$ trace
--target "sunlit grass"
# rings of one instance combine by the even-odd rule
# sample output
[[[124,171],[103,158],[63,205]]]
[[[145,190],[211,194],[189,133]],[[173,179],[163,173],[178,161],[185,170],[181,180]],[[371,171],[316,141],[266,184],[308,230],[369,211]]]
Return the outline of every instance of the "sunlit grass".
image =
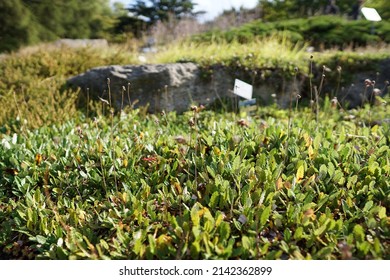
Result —
[[[151,57],[151,60],[158,63],[165,63],[181,61],[192,61],[201,64],[219,64],[260,68],[275,68],[290,69],[291,65],[305,67],[306,48],[306,44],[294,44],[284,38],[270,37],[270,38],[261,40],[259,39],[247,44],[241,44],[237,42],[227,43],[203,43],[185,42],[169,45],[162,48],[161,51]]]

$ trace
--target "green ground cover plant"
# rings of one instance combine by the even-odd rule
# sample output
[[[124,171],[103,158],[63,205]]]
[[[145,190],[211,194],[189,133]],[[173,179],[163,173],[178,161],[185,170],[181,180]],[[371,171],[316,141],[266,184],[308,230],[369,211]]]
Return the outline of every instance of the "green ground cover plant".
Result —
[[[106,112],[110,112],[109,101],[89,106],[91,119],[77,105],[78,93],[60,90],[66,78],[95,66],[110,64],[138,63],[136,53],[124,51],[106,51],[80,50],[43,51],[14,54],[2,59],[0,81],[1,124],[0,139],[0,258],[7,259],[389,259],[390,140],[390,128],[388,123],[389,99],[378,99],[375,105],[347,111],[324,96],[317,97],[318,109],[299,106],[299,100],[291,99],[289,110],[278,109],[277,105],[258,109],[252,117],[233,113],[219,113],[194,106],[185,113],[145,114],[145,108],[131,109],[101,115],[101,106],[106,106]],[[226,56],[213,45],[203,48],[208,63],[224,63],[243,61],[244,68],[263,64],[268,58],[261,58],[262,49],[260,44],[241,48],[233,45]],[[285,42],[286,63],[281,60],[270,62],[276,65],[295,65],[306,58],[304,52]],[[171,61],[179,61],[188,57],[201,64],[202,56],[182,45],[177,47],[184,55],[171,57]],[[158,54],[149,61],[169,62],[169,55]],[[246,58],[248,50],[253,51],[254,60]],[[376,55],[366,55],[367,60]]]
[[[249,121],[231,113],[220,114],[196,108],[184,114],[145,115],[138,110],[132,110],[115,117],[114,121],[101,117],[91,120],[73,120],[59,126],[47,126],[20,134],[2,135],[0,150],[0,168],[2,175],[0,181],[0,249],[2,258],[63,259],[333,259],[389,259],[389,219],[388,214],[390,189],[390,129],[388,125],[369,127],[367,116],[375,119],[384,117],[389,105],[380,105],[374,109],[369,108],[348,112],[340,111],[329,106],[321,111],[318,124],[311,110],[295,110],[291,122],[286,111],[273,108],[260,109],[254,118]]]
[[[284,20],[273,22],[254,21],[239,27],[226,31],[212,31],[196,35],[191,39],[197,42],[230,42],[237,41],[244,44],[251,42],[257,38],[262,38],[284,33],[292,42],[306,42],[317,48],[336,48],[334,47],[344,48],[352,45],[357,46],[364,46],[372,44],[385,43],[389,44],[390,40],[389,34],[390,24],[387,20],[375,23],[364,20],[351,21],[337,16],[315,16],[317,17]]]
[[[35,47],[30,47],[9,55],[4,55],[0,60],[0,102],[1,106],[0,115],[0,126],[11,126],[17,129],[22,126],[35,128],[64,120],[68,120],[78,113],[78,92],[68,90],[64,92],[63,87],[68,77],[85,72],[90,68],[113,64],[127,64],[138,63],[136,53],[120,47],[112,47],[104,49],[90,48],[70,49],[65,47],[61,48],[50,45],[42,45]],[[23,122],[20,120],[23,115]]]

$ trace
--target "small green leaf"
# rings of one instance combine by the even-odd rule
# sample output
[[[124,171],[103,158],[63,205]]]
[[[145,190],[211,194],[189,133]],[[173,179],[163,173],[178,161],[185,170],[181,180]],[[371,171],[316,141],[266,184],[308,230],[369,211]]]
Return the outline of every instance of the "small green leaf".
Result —
[[[357,247],[359,250],[359,251],[363,252],[364,255],[367,255],[371,247],[371,244],[370,243],[366,241],[363,241],[357,245]]]
[[[242,245],[244,249],[248,250],[252,248],[252,244],[249,238],[250,237],[244,236],[242,238]]]
[[[364,236],[365,236],[363,227],[360,225],[358,224],[354,226],[353,231],[354,236],[357,241],[360,242],[364,241]]]
[[[41,193],[39,189],[37,189],[34,194],[34,200],[36,203],[40,203],[41,199]]]
[[[317,134],[314,139],[313,142],[313,146],[315,150],[318,150],[320,148],[322,139],[322,135],[321,134]]]
[[[46,238],[46,237],[39,235],[36,236],[36,241],[40,244],[45,244],[47,239]]]
[[[80,174],[84,179],[88,179],[88,175],[83,171],[81,169]]]
[[[323,225],[314,231],[314,235],[317,236],[321,236],[326,230],[329,222],[329,218]]]
[[[296,180],[298,183],[302,181],[304,178],[304,166],[302,165],[301,164],[297,170],[296,175]]]
[[[149,246],[150,252],[153,254],[155,254],[156,245],[155,238],[154,239],[153,235],[149,234],[148,236]]]
[[[206,168],[209,174],[214,178],[215,178],[215,172],[210,166],[206,166]]]
[[[209,204],[210,208],[214,208],[217,207],[217,206],[219,202],[219,194],[217,191],[213,193],[210,199]]]
[[[378,217],[381,219],[385,219],[387,217],[386,212],[386,208],[382,206],[380,206],[380,208],[378,212]]]
[[[222,221],[219,227],[219,232],[221,240],[227,240],[229,238],[231,230],[230,227],[229,223],[223,221],[223,223]]]
[[[339,170],[337,170],[334,175],[333,177],[333,181],[338,184],[341,185],[343,185],[345,181],[343,174],[344,173]]]
[[[331,247],[325,247],[321,249],[320,249],[316,255],[316,258],[319,259],[328,259],[332,253],[333,252],[333,248]]]
[[[266,224],[270,215],[271,210],[271,206],[267,206],[269,207],[266,207],[263,211],[261,215],[260,222],[261,226],[267,225]]]
[[[319,175],[319,179],[322,180],[327,176],[328,171],[326,165],[322,165],[320,166]]]
[[[191,210],[191,220],[194,226],[198,226],[200,224],[200,220],[199,211],[200,211],[199,206],[198,204],[195,204]]]
[[[363,212],[367,212],[372,208],[374,203],[372,202],[374,201],[368,201],[365,205],[363,209]]]
[[[356,185],[358,178],[358,176],[356,175],[354,175],[348,178],[347,187],[349,189]]]
[[[298,227],[295,231],[293,238],[298,241],[301,239],[302,239],[303,235],[303,229],[302,227]]]
[[[335,169],[334,165],[330,162],[328,164],[328,173],[330,177],[333,177],[335,173]]]
[[[233,162],[232,169],[234,173],[237,173],[239,171],[241,163],[241,159],[238,155],[234,160]]]
[[[192,259],[197,259],[201,251],[201,249],[200,245],[198,241],[193,241],[191,245],[190,252]]]

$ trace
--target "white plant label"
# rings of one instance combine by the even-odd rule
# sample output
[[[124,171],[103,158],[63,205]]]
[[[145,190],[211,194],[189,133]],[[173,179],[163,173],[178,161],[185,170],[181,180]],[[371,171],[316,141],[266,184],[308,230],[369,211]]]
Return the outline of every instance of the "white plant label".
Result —
[[[234,92],[234,94],[244,98],[248,100],[251,100],[252,98],[253,90],[253,86],[238,79],[235,79]]]
[[[363,7],[361,10],[361,11],[365,18],[369,21],[373,21],[375,22],[383,20],[379,14],[376,9],[372,8]]]

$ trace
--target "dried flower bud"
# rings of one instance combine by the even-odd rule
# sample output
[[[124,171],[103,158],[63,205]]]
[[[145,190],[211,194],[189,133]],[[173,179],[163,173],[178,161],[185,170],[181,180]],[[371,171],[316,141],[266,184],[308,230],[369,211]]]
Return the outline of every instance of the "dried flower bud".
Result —
[[[352,248],[344,241],[341,242],[337,244],[339,245],[337,245],[341,253],[341,258],[344,260],[348,260],[352,259]]]
[[[369,79],[365,79],[364,84],[365,82],[366,87],[373,86],[373,82]]]
[[[260,123],[260,128],[263,130],[267,128],[268,127],[268,123],[266,121],[262,120]]]
[[[100,100],[101,101],[104,103],[107,103],[105,104],[109,105],[109,102],[106,100],[102,98],[98,97]]]
[[[191,111],[197,111],[198,109],[198,107],[196,106],[192,106],[190,107]]]
[[[238,122],[236,123],[242,127],[248,127],[249,126],[248,121],[244,119],[239,119],[241,120],[237,121]]]
[[[175,137],[175,141],[180,144],[186,144],[187,142],[187,140],[182,136],[180,135]]]
[[[376,96],[380,95],[381,94],[381,90],[377,88],[374,88],[373,90],[373,94]]]
[[[189,127],[194,127],[195,126],[195,122],[194,118],[191,118],[188,122],[188,124],[191,126]]]
[[[338,104],[338,100],[337,97],[334,97],[331,101],[331,106],[332,108],[336,108]]]

